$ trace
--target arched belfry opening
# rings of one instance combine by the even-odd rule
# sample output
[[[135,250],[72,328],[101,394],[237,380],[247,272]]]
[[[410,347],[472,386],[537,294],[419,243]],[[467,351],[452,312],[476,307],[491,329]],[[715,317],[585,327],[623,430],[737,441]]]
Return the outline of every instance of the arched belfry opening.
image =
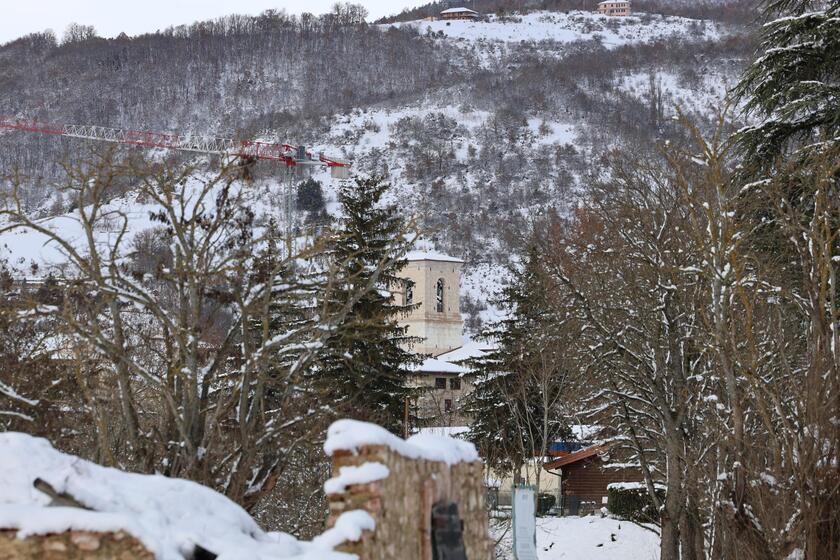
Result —
[[[436,283],[436,312],[443,313],[445,309],[445,281],[443,278],[439,278]]]

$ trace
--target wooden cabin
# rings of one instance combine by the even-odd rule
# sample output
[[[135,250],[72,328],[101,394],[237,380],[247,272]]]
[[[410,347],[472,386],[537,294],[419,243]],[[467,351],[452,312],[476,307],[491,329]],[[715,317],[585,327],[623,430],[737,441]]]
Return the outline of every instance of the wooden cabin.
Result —
[[[612,483],[625,482],[638,482],[642,480],[642,473],[637,466],[625,464],[610,464],[608,459],[609,445],[594,445],[571,452],[560,448],[550,453],[558,458],[544,465],[545,470],[560,476],[560,507],[563,515],[583,515],[595,512],[607,506],[608,485]]]

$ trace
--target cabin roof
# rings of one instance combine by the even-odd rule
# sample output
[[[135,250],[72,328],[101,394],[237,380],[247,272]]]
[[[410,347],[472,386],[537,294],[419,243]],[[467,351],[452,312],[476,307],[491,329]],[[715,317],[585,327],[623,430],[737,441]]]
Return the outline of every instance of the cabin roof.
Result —
[[[601,445],[595,445],[575,452],[557,459],[544,465],[544,470],[554,470],[580,461],[607,451],[610,446],[606,444]]]

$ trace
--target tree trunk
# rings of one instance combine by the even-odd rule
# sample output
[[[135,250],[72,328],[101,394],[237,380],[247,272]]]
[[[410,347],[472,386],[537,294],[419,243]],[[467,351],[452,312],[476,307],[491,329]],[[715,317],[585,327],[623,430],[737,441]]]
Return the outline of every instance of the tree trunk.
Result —
[[[684,508],[680,521],[680,542],[681,560],[705,560],[705,551],[702,525],[699,518],[699,514],[692,498],[688,498],[688,505]]]
[[[667,512],[663,512],[661,519],[661,532],[660,555],[660,560],[680,560],[680,543],[678,523],[670,517]]]

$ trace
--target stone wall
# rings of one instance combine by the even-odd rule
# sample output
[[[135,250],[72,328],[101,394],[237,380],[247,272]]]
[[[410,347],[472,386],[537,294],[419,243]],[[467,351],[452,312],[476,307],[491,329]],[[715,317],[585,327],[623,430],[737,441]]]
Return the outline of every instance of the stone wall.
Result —
[[[443,462],[407,458],[394,452],[388,446],[371,445],[360,448],[356,454],[349,451],[337,451],[332,455],[334,475],[344,466],[360,466],[366,463],[381,463],[389,469],[389,477],[375,482],[348,486],[345,492],[328,496],[331,511],[327,526],[332,527],[339,515],[346,511],[364,510],[371,514],[377,524],[374,533],[365,533],[360,541],[343,545],[339,550],[356,554],[363,560],[432,560],[431,537],[431,509],[434,504],[443,500],[457,503],[463,526],[464,540],[468,560],[492,560],[495,556],[493,544],[488,535],[488,519],[485,504],[486,492],[483,481],[482,463],[478,462],[462,462],[451,466]]]
[[[471,424],[469,416],[461,410],[466,397],[474,391],[474,374],[467,374],[423,372],[408,376],[407,386],[419,390],[417,396],[412,399],[412,414],[416,416],[418,427],[434,427],[467,426]],[[447,386],[443,389],[436,388],[436,378],[443,378]],[[452,379],[457,379],[460,385],[459,389],[452,389]],[[450,400],[452,407],[450,411],[446,411],[446,400]]]
[[[28,537],[24,539],[16,538],[17,531],[9,530],[0,530],[0,560],[154,560],[154,555],[150,552],[135,538],[127,533],[121,531],[113,533],[99,533],[83,531],[67,531],[62,533]]]

